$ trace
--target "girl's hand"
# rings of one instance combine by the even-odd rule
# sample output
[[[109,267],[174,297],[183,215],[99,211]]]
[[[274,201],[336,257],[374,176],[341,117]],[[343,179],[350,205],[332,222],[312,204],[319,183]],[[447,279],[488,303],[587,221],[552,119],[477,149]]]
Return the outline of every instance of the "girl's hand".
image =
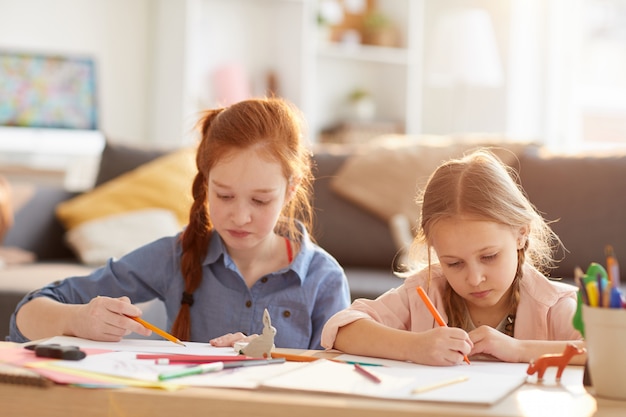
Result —
[[[219,347],[232,347],[238,342],[249,342],[255,338],[259,336],[255,334],[247,336],[240,332],[236,333],[229,333],[225,335],[215,338],[209,341],[212,346]]]
[[[508,362],[518,362],[520,354],[519,351],[519,341],[489,326],[484,325],[473,330],[468,334],[473,343],[473,348],[470,355],[479,355],[477,354],[489,355],[501,361]]]
[[[145,336],[149,336],[152,332],[139,323],[126,316],[134,317],[141,316],[142,312],[139,308],[131,304],[128,297],[113,298],[100,296],[94,298],[87,304],[83,305],[76,309],[70,324],[72,329],[71,333],[78,337],[101,341],[118,341],[132,332]]]
[[[411,359],[413,362],[428,365],[444,366],[457,365],[464,361],[464,356],[469,354],[472,349],[473,345],[468,334],[463,330],[459,328],[445,327],[438,327],[424,332],[415,334],[419,339]]]

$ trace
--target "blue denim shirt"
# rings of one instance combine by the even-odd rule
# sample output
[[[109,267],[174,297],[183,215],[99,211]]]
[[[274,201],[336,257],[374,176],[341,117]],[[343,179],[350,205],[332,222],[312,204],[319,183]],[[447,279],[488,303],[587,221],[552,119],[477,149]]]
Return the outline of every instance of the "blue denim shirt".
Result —
[[[300,250],[289,267],[267,275],[248,288],[236,265],[226,251],[220,236],[214,232],[203,266],[203,280],[194,294],[194,303],[191,309],[191,341],[204,342],[227,333],[261,334],[263,327],[263,311],[267,308],[276,331],[275,346],[285,348],[321,349],[320,339],[323,326],[333,314],[347,307],[350,302],[348,282],[343,269],[333,257],[311,241],[305,231]],[[167,329],[171,328],[180,307],[184,284],[180,268],[181,249],[178,235],[162,238],[139,248],[117,260],[112,259],[88,276],[67,278],[30,293],[21,300],[11,318],[9,339],[16,342],[28,341],[16,327],[15,314],[23,304],[36,297],[46,296],[63,303],[85,304],[98,295],[113,297],[128,296],[134,304],[158,298],[165,303],[167,315]]]

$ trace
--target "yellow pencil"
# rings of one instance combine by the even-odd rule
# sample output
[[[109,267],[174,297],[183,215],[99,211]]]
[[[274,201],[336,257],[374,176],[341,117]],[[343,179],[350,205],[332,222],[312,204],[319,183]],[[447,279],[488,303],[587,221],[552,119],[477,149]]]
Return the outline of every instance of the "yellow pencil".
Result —
[[[179,339],[168,333],[151,324],[144,320],[138,317],[126,316],[134,320],[166,339],[170,341],[186,347],[186,345],[182,343]]]
[[[428,385],[426,385],[419,387],[414,388],[411,393],[416,394],[421,393],[440,388],[451,385],[457,383],[463,382],[468,380],[470,378],[467,376],[461,376],[450,379],[438,382]]]

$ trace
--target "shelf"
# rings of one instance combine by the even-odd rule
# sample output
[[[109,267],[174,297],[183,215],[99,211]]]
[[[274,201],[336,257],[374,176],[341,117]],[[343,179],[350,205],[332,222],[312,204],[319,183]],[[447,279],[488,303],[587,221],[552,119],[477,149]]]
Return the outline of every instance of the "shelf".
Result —
[[[408,51],[403,48],[386,47],[366,45],[346,45],[339,43],[328,43],[318,48],[318,56],[337,59],[367,61],[365,62],[405,65],[408,63]]]

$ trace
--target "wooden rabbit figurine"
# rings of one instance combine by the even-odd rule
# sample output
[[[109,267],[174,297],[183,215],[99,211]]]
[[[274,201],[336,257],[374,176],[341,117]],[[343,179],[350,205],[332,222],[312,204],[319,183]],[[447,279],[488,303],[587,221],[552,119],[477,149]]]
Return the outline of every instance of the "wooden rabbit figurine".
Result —
[[[251,340],[246,346],[241,349],[240,353],[252,357],[256,357],[271,358],[271,352],[274,347],[274,338],[277,330],[271,326],[271,319],[268,310],[264,309],[263,319],[264,327],[261,335]]]
[[[542,381],[545,372],[548,367],[554,366],[558,367],[556,378],[556,382],[560,381],[564,369],[568,364],[573,356],[585,353],[586,349],[577,347],[573,344],[569,343],[562,354],[547,354],[541,356],[535,360],[530,362],[527,371],[528,375],[538,374],[538,381]]]

